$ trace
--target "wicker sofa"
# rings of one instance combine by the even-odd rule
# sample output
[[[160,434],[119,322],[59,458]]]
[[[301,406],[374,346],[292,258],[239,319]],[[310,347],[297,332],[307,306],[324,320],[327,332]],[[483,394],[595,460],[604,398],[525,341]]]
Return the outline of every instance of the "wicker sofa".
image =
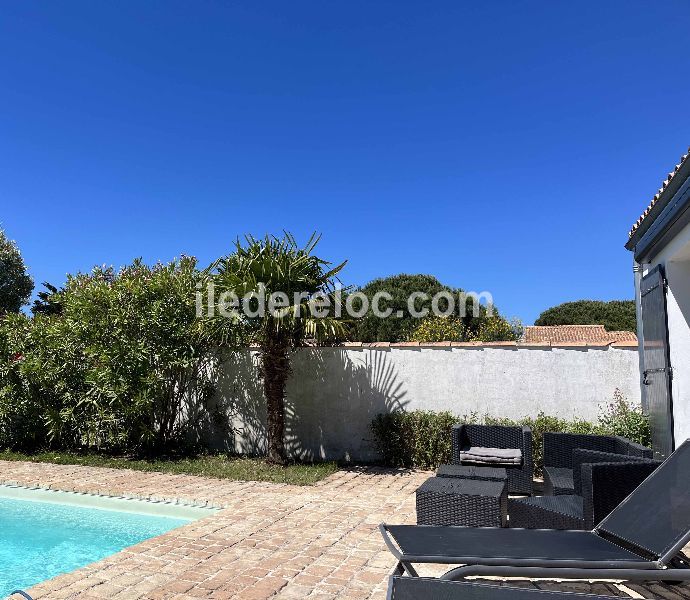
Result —
[[[573,451],[574,494],[510,499],[508,505],[510,520],[510,527],[535,529],[591,530],[631,493],[660,465],[661,461],[610,453],[577,449]]]
[[[505,467],[507,471],[507,492],[511,494],[519,494],[532,495],[533,479],[532,432],[529,427],[490,425],[481,425],[459,424],[452,427],[452,458],[453,464],[465,464],[461,458],[461,452],[465,449],[471,447],[479,447],[503,449],[519,449],[522,454],[522,462],[518,465],[492,465]]]
[[[590,450],[631,457],[651,459],[653,455],[652,450],[620,436],[604,436],[594,435],[545,432],[543,436],[544,480],[544,495],[571,495],[575,493],[575,487],[573,467],[573,451],[577,449]]]

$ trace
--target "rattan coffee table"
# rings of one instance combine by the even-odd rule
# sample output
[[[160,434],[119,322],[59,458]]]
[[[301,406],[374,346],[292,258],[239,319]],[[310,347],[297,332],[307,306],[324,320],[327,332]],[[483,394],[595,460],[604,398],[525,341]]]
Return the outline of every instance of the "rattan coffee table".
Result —
[[[499,481],[454,478],[448,477],[432,477],[422,484],[416,492],[417,523],[428,525],[449,525],[479,527],[505,527],[507,520],[507,493],[505,480]]]
[[[505,468],[488,467],[482,466],[464,465],[446,464],[439,467],[436,474],[437,477],[450,477],[464,479],[488,480],[495,481],[507,481],[507,472]]]

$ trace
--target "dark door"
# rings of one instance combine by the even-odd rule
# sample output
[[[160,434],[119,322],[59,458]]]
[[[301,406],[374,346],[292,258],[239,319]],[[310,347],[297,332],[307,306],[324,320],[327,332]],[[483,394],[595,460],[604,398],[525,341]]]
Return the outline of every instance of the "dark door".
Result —
[[[664,458],[674,450],[671,387],[672,372],[670,367],[669,356],[666,298],[666,284],[663,268],[660,264],[641,279],[641,302],[644,340],[643,349],[643,357],[644,367],[643,380],[652,433],[652,444],[656,458]]]

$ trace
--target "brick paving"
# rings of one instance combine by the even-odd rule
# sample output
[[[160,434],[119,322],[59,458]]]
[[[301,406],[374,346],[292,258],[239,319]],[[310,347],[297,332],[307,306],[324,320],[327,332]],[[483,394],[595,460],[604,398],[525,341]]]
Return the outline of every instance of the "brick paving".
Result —
[[[0,461],[0,482],[78,492],[175,501],[223,508],[218,513],[131,547],[81,569],[37,585],[29,591],[34,598],[94,600],[106,598],[119,600],[208,599],[384,599],[388,576],[395,563],[382,542],[377,527],[380,522],[415,523],[414,491],[430,473],[368,468],[344,469],[315,485],[306,487],[254,482],[239,482],[190,476],[140,472],[100,468]],[[617,585],[612,583],[511,581],[513,585],[587,592],[629,597],[690,599],[689,588],[657,585],[653,588]],[[422,574],[439,574],[431,570]]]

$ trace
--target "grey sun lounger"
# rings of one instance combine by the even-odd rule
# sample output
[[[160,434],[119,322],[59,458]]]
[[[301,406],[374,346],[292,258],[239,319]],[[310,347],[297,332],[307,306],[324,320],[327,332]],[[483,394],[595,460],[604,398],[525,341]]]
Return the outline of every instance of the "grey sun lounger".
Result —
[[[396,574],[418,575],[413,564],[425,563],[464,565],[445,573],[443,579],[459,579],[469,576],[500,576],[640,580],[690,581],[690,562],[681,550],[690,540],[690,440],[687,440],[630,495],[591,531],[453,527],[443,526],[380,525],[385,543],[398,560]]]
[[[606,596],[555,591],[545,591],[527,588],[501,587],[494,585],[461,582],[445,581],[437,579],[392,576],[390,579],[387,600],[614,600],[614,597]]]

